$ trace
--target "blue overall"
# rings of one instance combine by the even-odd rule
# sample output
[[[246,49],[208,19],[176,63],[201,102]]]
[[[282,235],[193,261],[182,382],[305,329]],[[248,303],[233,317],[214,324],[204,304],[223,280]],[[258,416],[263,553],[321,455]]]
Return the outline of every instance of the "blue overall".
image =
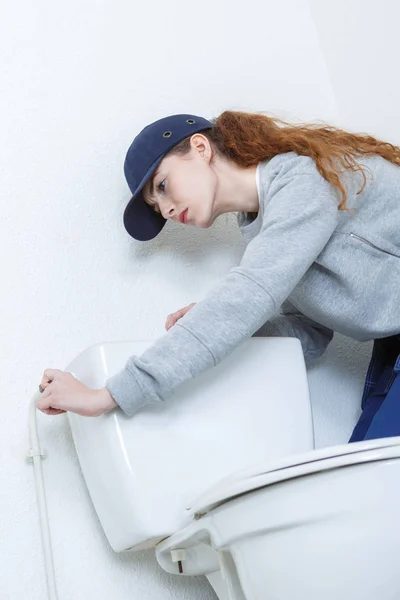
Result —
[[[370,363],[368,368],[361,402],[362,414],[352,433],[349,443],[365,440],[395,436],[400,436],[400,334],[393,336],[374,340],[373,350]]]

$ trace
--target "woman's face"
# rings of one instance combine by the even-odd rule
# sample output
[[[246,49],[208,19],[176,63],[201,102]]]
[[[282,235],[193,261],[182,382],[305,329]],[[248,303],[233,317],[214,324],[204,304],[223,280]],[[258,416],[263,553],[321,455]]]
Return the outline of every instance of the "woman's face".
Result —
[[[174,155],[166,156],[160,164],[152,178],[146,185],[143,191],[145,201],[165,218],[178,222],[203,228],[207,228],[211,226],[217,216],[214,209],[218,183],[217,175],[211,165],[212,151],[208,138],[200,134],[194,134],[191,138],[190,152],[186,156]]]

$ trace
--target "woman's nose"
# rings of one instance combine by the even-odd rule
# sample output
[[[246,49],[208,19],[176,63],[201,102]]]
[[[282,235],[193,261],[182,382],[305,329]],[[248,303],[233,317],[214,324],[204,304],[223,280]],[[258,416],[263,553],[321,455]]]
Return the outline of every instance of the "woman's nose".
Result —
[[[171,218],[173,217],[175,213],[175,209],[174,206],[168,203],[164,206],[159,208],[161,209],[162,215],[165,219]]]

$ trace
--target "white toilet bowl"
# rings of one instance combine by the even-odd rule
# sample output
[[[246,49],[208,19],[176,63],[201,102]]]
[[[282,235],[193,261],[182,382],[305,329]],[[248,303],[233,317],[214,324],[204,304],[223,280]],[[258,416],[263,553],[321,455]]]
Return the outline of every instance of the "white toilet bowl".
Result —
[[[400,505],[400,437],[369,441],[315,450],[307,375],[300,341],[294,338],[250,338],[218,366],[186,384],[165,403],[146,407],[129,419],[119,409],[93,419],[68,413],[73,440],[87,488],[107,539],[115,552],[154,548],[161,568],[181,576],[206,575],[221,600],[394,600],[400,599],[400,570],[397,565],[400,548],[400,526],[397,512]],[[66,368],[90,387],[103,387],[107,378],[122,368],[130,355],[143,352],[152,342],[100,343],[84,351]]]
[[[400,437],[396,437],[333,447],[312,452],[262,468],[254,469],[234,475],[211,489],[194,504],[191,511],[195,521],[156,546],[157,559],[162,568],[170,573],[188,575],[206,575],[220,600],[397,600],[400,596],[400,571],[398,564],[400,545]]]

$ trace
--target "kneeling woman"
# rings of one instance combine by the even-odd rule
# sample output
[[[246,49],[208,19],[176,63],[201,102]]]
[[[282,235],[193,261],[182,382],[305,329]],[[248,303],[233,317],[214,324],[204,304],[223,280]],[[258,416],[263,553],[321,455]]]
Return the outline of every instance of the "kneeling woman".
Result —
[[[146,242],[159,234],[168,219],[187,226],[210,227],[218,216],[230,212],[238,213],[238,224],[247,246],[241,261],[203,300],[171,315],[167,323],[168,332],[139,357],[131,356],[123,370],[109,379],[101,390],[89,389],[71,375],[56,369],[45,369],[38,408],[49,415],[69,411],[94,417],[119,405],[129,417],[149,402],[164,401],[178,385],[219,363],[243,341],[253,335],[299,337],[307,360],[321,356],[336,331],[360,341],[375,340],[362,400],[363,412],[350,441],[400,435],[400,148],[365,134],[355,134],[327,125],[305,124],[293,125],[266,115],[226,111],[213,121],[187,114],[167,116],[145,127],[132,142],[125,159],[125,176],[133,195],[124,212],[124,227],[133,238]]]

